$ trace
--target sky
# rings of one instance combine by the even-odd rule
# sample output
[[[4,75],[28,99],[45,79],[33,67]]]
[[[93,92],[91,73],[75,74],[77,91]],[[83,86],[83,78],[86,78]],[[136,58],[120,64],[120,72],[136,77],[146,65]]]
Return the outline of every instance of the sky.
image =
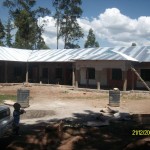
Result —
[[[79,40],[79,45],[83,48],[90,28],[92,28],[96,37],[96,39],[101,47],[105,47],[126,46],[131,46],[132,43],[136,43],[138,45],[150,45],[150,8],[149,10],[150,4],[150,0],[82,0],[82,5],[81,7],[83,11],[82,17],[77,21],[81,27],[84,34],[84,38]],[[44,28],[43,37],[47,45],[51,48],[56,48],[56,30],[55,21],[52,17],[54,10],[52,6],[52,0],[36,0],[37,2],[36,7],[40,6],[42,7],[46,7],[51,10],[51,15],[47,16],[43,18],[39,18],[39,24],[41,24],[43,19],[48,21]],[[2,2],[0,2],[0,17],[3,21],[7,21],[7,9],[2,6]],[[64,43],[61,38],[59,41],[59,48],[63,48]]]

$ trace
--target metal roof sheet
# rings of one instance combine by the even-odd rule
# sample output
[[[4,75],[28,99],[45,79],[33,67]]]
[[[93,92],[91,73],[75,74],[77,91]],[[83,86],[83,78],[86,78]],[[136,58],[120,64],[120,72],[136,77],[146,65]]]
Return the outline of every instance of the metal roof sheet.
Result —
[[[9,61],[15,61],[26,62],[29,57],[31,53],[31,50],[20,49],[10,48],[4,47],[0,47],[0,60]]]
[[[38,50],[32,50],[18,49],[14,48],[0,47],[0,60],[8,61],[35,62],[68,62],[78,60],[126,60],[131,61],[146,62],[150,62],[150,46],[133,46],[129,47],[113,47],[115,48],[109,47],[92,48],[74,49],[58,49]]]

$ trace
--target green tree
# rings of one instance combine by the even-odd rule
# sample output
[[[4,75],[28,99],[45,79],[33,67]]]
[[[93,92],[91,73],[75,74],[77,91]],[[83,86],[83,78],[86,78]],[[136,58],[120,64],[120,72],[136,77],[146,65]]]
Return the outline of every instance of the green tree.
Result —
[[[4,46],[3,40],[5,36],[4,26],[3,25],[0,19],[0,46]]]
[[[99,47],[99,44],[96,40],[95,34],[94,34],[92,29],[90,29],[88,34],[87,39],[84,45],[85,49],[86,48]]]
[[[37,9],[33,9],[35,4],[36,4],[36,1],[32,0],[5,0],[2,4],[8,8],[9,8],[9,12],[14,22],[14,24],[17,29],[16,35],[15,36],[15,40],[14,47],[18,48],[29,49],[43,49],[43,43],[45,47],[45,43],[43,37],[42,39],[43,26],[38,26],[37,22],[39,17],[43,17],[48,14],[50,13],[48,9],[40,7]],[[40,43],[41,41],[42,43],[42,44]]]
[[[43,38],[42,39],[42,34],[43,30],[41,26],[39,29],[38,27],[37,40],[37,44],[36,49],[49,49],[49,48],[46,44]]]
[[[58,33],[57,38],[58,38],[62,37],[64,41],[64,48],[72,48],[79,47],[78,43],[77,45],[79,39],[83,37],[84,35],[77,21],[77,19],[81,17],[82,13],[82,10],[80,6],[82,3],[82,1],[80,0],[53,0],[53,5],[55,8],[56,12],[54,16],[54,17],[56,20],[57,27]]]
[[[7,23],[5,26],[5,40],[6,46],[11,47],[13,46],[12,41],[12,39],[13,35],[11,33],[14,28],[13,23],[12,25],[11,20],[9,17]]]

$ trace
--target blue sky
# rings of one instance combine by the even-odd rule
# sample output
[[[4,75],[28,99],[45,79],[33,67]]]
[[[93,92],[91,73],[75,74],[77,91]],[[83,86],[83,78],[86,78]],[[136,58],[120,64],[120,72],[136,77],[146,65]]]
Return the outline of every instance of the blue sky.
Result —
[[[82,5],[83,13],[82,18],[78,20],[79,23],[82,28],[85,35],[84,39],[80,40],[81,49],[82,48],[86,39],[86,37],[90,28],[92,28],[93,29],[96,36],[97,41],[99,42],[100,46],[129,46],[134,42],[138,44],[136,45],[150,45],[150,9],[149,10],[150,4],[150,0],[82,0]],[[49,20],[49,21],[45,27],[45,31],[43,35],[44,38],[47,44],[52,48],[56,48],[56,33],[55,22],[51,16],[51,15],[44,18],[45,19]],[[37,6],[41,6],[49,8],[53,14],[53,11],[52,4],[51,0],[36,0],[37,2]],[[2,0],[1,0],[0,5],[0,18],[4,21],[8,20],[7,19],[7,9],[3,7],[2,6]],[[60,43],[60,48],[64,47],[63,46],[63,40],[61,39],[59,43]],[[44,19],[40,18],[39,21],[40,22]]]
[[[82,0],[83,15],[81,16],[86,17],[90,17],[88,18],[96,17],[101,13],[102,13],[108,8],[117,8],[124,14],[131,17],[132,18],[138,18],[140,16],[149,16],[150,14],[150,9],[149,11],[150,4],[150,0]],[[51,1],[53,0],[35,0],[37,1],[37,5],[43,6],[48,8],[52,9],[52,5]]]
[[[104,12],[107,8],[118,8],[123,14],[131,17],[132,18],[138,18],[140,16],[145,16],[150,15],[149,7],[150,5],[150,1],[148,0],[83,0],[83,3],[84,15],[90,17],[95,17],[99,15],[99,14]]]

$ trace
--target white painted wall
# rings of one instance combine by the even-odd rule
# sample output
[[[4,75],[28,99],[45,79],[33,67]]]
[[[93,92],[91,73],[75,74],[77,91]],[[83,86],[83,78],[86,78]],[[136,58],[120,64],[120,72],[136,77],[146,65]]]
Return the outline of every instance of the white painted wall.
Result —
[[[105,69],[101,71],[100,72],[100,82],[102,86],[106,86],[107,84],[107,70]],[[80,84],[84,84],[82,85],[86,84],[86,68],[80,68]],[[96,80],[97,79],[89,79],[89,85],[97,85]]]
[[[92,79],[89,79],[89,85],[96,85],[96,80]]]
[[[107,84],[107,70],[105,69],[101,71],[101,73],[100,82],[101,86],[106,86]]]
[[[80,84],[86,84],[86,68],[80,68]]]
[[[127,69],[127,64],[128,66],[127,62],[123,61],[116,61],[112,60],[108,61],[103,60],[101,61],[77,61],[76,64],[76,69],[91,67],[97,69],[95,70],[100,70],[108,68],[121,68],[123,71]]]
[[[80,84],[86,84],[86,68],[91,67],[91,68],[95,68],[95,72],[96,70],[99,71],[100,71],[100,82],[101,86],[107,86],[107,68],[121,68],[122,70],[126,70],[127,64],[125,61],[77,61],[76,64],[76,69],[79,70],[80,70]],[[96,85],[97,83],[96,84],[96,79],[94,80],[89,79],[89,85]]]
[[[87,81],[86,78],[86,68],[80,68],[80,84],[81,84],[85,85]],[[96,80],[92,79],[89,79],[89,85],[96,85]]]

